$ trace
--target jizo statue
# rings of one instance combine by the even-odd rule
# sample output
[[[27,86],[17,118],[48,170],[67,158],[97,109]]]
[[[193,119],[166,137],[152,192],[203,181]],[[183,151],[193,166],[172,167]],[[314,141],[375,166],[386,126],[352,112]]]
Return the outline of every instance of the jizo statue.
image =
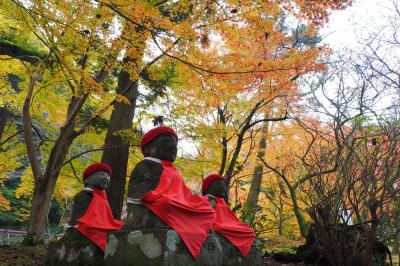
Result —
[[[141,142],[141,146],[142,152],[145,158],[140,162],[136,166],[132,172],[129,183],[126,227],[132,229],[145,228],[174,229],[180,236],[188,248],[194,258],[198,255],[212,226],[215,217],[215,213],[206,196],[194,195],[186,185],[180,173],[173,165],[177,155],[177,151],[178,135],[172,128],[164,126],[160,126],[151,130],[145,134]]]
[[[142,152],[146,159],[138,163],[132,172],[130,177],[128,191],[128,216],[126,221],[126,225],[133,228],[150,228],[154,227],[161,228],[170,228],[147,208],[141,204],[140,199],[148,192],[155,189],[158,185],[163,168],[161,164],[156,160],[165,160],[171,162],[171,163],[175,161],[177,154],[177,137],[172,134],[163,133],[143,145]]]
[[[246,257],[249,253],[255,237],[255,234],[249,225],[238,220],[225,201],[224,198],[226,194],[226,186],[224,176],[217,174],[212,174],[203,179],[202,190],[203,195],[209,195],[215,197],[216,203],[215,211],[216,213],[216,218],[213,224],[213,229],[224,237],[240,251],[243,257]]]
[[[85,169],[83,176],[83,180],[85,185],[84,189],[75,196],[69,224],[70,228],[76,228],[77,231],[96,245],[104,252],[108,233],[114,231],[118,230],[122,227],[123,222],[114,219],[111,212],[104,189],[108,187],[112,173],[110,166],[104,163],[94,163]]]

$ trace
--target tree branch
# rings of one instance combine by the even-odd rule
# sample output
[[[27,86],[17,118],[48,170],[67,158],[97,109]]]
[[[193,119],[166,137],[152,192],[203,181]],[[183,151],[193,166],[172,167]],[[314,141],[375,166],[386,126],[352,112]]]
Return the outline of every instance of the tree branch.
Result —
[[[121,146],[112,146],[105,148],[97,148],[89,150],[87,150],[73,156],[67,160],[62,163],[59,168],[55,169],[58,170],[59,170],[66,165],[70,163],[74,160],[82,156],[82,155],[94,152],[106,150],[123,147],[125,147],[125,145]],[[140,146],[137,144],[133,144],[129,147]]]
[[[30,114],[30,110],[31,99],[33,94],[33,90],[38,79],[41,73],[41,68],[38,68],[32,76],[31,76],[27,94],[24,101],[23,110],[23,121],[24,131],[25,143],[27,150],[27,152],[33,174],[35,180],[41,179],[42,173],[40,167],[40,163],[36,154],[36,147],[33,136],[32,127],[31,128],[32,122]]]
[[[24,132],[23,128],[22,130],[20,130],[8,137],[6,139],[0,143],[0,147],[6,143],[14,137],[18,135],[19,134]]]
[[[156,39],[155,34],[151,31],[152,38],[158,48],[161,52],[167,56],[176,60],[190,67],[191,68],[205,72],[210,74],[227,75],[245,74],[256,73],[268,73],[276,71],[290,71],[294,69],[292,68],[274,68],[262,70],[252,69],[252,70],[230,71],[216,71],[209,69],[207,69],[203,67],[188,61],[184,60],[183,59],[176,56],[170,55],[167,51],[163,50]]]
[[[44,57],[27,49],[25,49],[9,42],[1,41],[0,44],[0,55],[5,55],[18,59],[22,61],[28,62],[34,65],[37,65]]]

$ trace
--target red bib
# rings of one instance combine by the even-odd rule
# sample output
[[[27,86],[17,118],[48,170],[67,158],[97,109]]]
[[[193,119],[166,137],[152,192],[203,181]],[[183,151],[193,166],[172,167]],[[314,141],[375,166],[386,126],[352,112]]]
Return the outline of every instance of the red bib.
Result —
[[[143,204],[159,217],[161,220],[177,231],[194,258],[199,254],[215,219],[215,212],[209,203],[208,198],[204,196],[194,195],[186,185],[181,175],[174,167],[171,162],[163,161],[161,163],[163,169],[158,186],[153,190],[146,193],[141,200]]]
[[[214,230],[222,234],[226,238],[235,246],[240,250],[241,254],[245,257],[247,256],[249,252],[255,236],[255,234],[249,225],[238,220],[237,218],[230,208],[226,204],[224,199],[216,196],[217,205],[215,209],[216,214],[216,218],[215,222],[213,226]]]
[[[124,223],[120,221],[114,219],[109,205],[105,191],[101,189],[93,189],[93,198],[87,210],[84,215],[80,218],[78,220],[77,230],[101,248],[104,253],[106,244],[108,233],[114,231],[118,230],[122,227]]]

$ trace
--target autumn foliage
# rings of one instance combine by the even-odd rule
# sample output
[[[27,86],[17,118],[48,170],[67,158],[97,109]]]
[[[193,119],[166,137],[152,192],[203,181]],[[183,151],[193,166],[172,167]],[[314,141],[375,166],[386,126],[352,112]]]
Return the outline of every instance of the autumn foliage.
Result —
[[[363,140],[369,139],[358,126],[349,125],[345,119],[332,116],[325,120],[310,112],[307,99],[315,90],[305,94],[302,82],[315,76],[319,77],[330,71],[325,61],[334,53],[327,45],[321,44],[320,29],[328,20],[331,13],[351,5],[352,1],[261,0],[185,1],[142,0],[138,1],[115,0],[95,1],[31,1],[8,0],[0,2],[0,139],[0,181],[2,188],[12,192],[12,196],[0,195],[0,211],[20,217],[14,224],[29,223],[27,244],[38,244],[42,239],[50,207],[57,205],[63,214],[61,223],[65,222],[71,199],[82,187],[81,175],[85,166],[94,161],[111,160],[112,166],[123,170],[112,179],[113,192],[108,191],[114,215],[121,215],[125,192],[126,180],[135,164],[142,159],[138,143],[155,118],[176,129],[180,135],[179,154],[176,164],[191,188],[198,193],[203,176],[216,171],[226,177],[229,193],[227,200],[240,218],[251,224],[260,237],[279,235],[294,239],[307,235],[309,220],[317,221],[315,209],[323,194],[330,195],[333,184],[345,179],[344,170],[360,178],[344,191],[345,198],[337,199],[343,206],[351,205],[354,193],[365,184],[360,181],[363,170],[376,178],[374,192],[369,184],[365,191],[381,198],[381,208],[389,208],[383,188],[388,183],[376,177],[390,168],[371,164],[373,155],[383,161],[392,146],[382,141],[376,154],[360,145],[349,146],[349,138],[356,131]],[[354,147],[366,161],[351,161],[345,165],[341,164]],[[12,208],[12,200],[18,199],[27,203],[19,211]],[[118,165],[107,154],[118,154]]]

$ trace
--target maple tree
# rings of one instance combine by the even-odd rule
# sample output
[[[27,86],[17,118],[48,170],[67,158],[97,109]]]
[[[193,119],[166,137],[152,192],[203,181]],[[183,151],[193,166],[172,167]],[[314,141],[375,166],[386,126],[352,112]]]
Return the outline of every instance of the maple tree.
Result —
[[[20,53],[19,40],[11,37],[9,41],[14,45],[16,52],[3,46],[2,50],[5,55],[15,58],[14,62],[25,70],[22,87],[27,88],[22,94],[24,99],[20,103],[22,115],[25,143],[34,181],[29,227],[26,244],[37,244],[42,239],[45,222],[56,182],[62,167],[70,162],[65,161],[71,143],[96,122],[97,115],[93,112],[85,122],[84,118],[84,105],[87,100],[89,105],[97,104],[101,106],[96,112],[101,111],[106,107],[96,98],[88,100],[89,94],[103,94],[103,98],[108,99],[103,93],[103,89],[99,84],[104,81],[99,76],[95,77],[93,73],[97,64],[102,62],[98,55],[110,50],[107,46],[107,41],[111,38],[104,38],[101,46],[96,32],[107,37],[110,33],[104,26],[104,21],[93,12],[91,19],[83,10],[94,7],[85,3],[77,3],[75,8],[66,10],[61,17],[61,11],[64,3],[48,3],[36,2],[29,6],[17,1],[2,2],[2,16],[13,22],[19,34],[23,36],[22,29],[28,29],[28,34],[35,35],[35,42],[40,44],[42,53],[34,53],[29,56]],[[47,128],[55,130],[54,140],[35,141],[33,130]],[[39,109],[41,104],[51,94],[52,102],[47,105],[48,110]],[[44,115],[44,123],[37,127],[34,120],[39,120]],[[36,136],[41,139],[42,133],[36,132]],[[74,22],[75,16],[79,16],[79,22]],[[76,43],[80,44],[81,49],[77,49]],[[39,155],[46,151],[44,158]]]
[[[290,31],[285,23],[285,18],[279,15],[280,9],[276,6],[267,10],[266,16],[269,19],[261,20],[264,24],[260,27],[261,22],[255,19],[259,14],[243,14],[244,20],[248,19],[248,27],[235,28],[232,26],[223,31],[221,44],[212,45],[205,43],[207,49],[201,55],[216,59],[211,61],[216,69],[210,72],[191,64],[188,65],[196,71],[205,71],[196,79],[190,79],[188,83],[185,76],[181,76],[173,81],[183,85],[173,85],[174,91],[168,94],[177,99],[170,99],[169,102],[177,102],[172,112],[182,117],[181,112],[185,115],[190,112],[186,121],[194,122],[196,118],[200,120],[199,124],[201,137],[197,134],[195,138],[209,138],[213,141],[221,141],[222,146],[219,173],[226,175],[227,185],[231,187],[231,180],[234,175],[239,173],[245,164],[248,156],[244,155],[245,159],[239,162],[243,140],[254,141],[254,127],[261,122],[286,120],[284,99],[278,104],[274,103],[274,98],[295,98],[297,91],[297,79],[308,72],[321,70],[324,66],[316,62],[316,58],[330,51],[317,46],[318,40],[316,33],[316,27],[321,21],[306,25],[299,23],[298,27]],[[252,201],[247,208],[252,209],[258,200],[260,177],[254,187],[257,192],[252,195]],[[235,69],[243,65],[247,66],[254,71],[231,71],[225,72],[219,69]],[[281,105],[275,117],[267,117],[268,110],[275,107]],[[207,152],[200,153],[216,153],[209,150],[217,148],[207,141]],[[187,67],[187,62],[180,62],[175,68]],[[222,51],[218,57],[212,57],[215,50]],[[183,128],[196,128],[196,126],[187,124]],[[210,117],[209,122],[204,122],[204,117]],[[209,97],[201,99],[200,93]],[[208,132],[204,133],[204,126],[208,127]],[[196,135],[189,130],[188,136]],[[249,115],[239,118],[247,111]],[[256,98],[263,99],[254,104]],[[240,45],[240,51],[233,50]],[[199,62],[204,62],[198,54]],[[253,109],[246,110],[250,105]],[[220,28],[216,28],[214,35]],[[219,134],[216,140],[215,134]],[[251,149],[255,148],[250,144]]]
[[[229,80],[236,79],[236,84],[229,83],[221,86],[229,86],[230,91],[239,91],[248,85],[247,78],[256,79],[271,72],[281,75],[280,79],[286,82],[285,86],[290,86],[288,80],[292,80],[313,68],[317,67],[315,60],[323,51],[306,49],[303,53],[293,53],[285,60],[281,59],[281,63],[273,61],[277,58],[269,59],[267,53],[273,54],[264,47],[270,43],[276,42],[272,47],[283,48],[284,44],[293,45],[286,50],[294,49],[300,51],[302,46],[313,45],[312,37],[315,33],[312,26],[299,28],[295,35],[285,38],[282,28],[276,31],[273,27],[278,20],[280,10],[278,2],[225,1],[220,3],[216,1],[182,1],[178,2],[160,1],[141,1],[131,4],[126,1],[99,2],[112,10],[127,24],[131,23],[136,29],[130,32],[140,31],[140,40],[144,41],[148,38],[156,49],[143,51],[144,47],[134,47],[137,58],[133,59],[137,64],[131,68],[132,73],[129,82],[134,85],[131,89],[130,104],[117,105],[111,119],[114,126],[110,125],[105,146],[124,146],[104,153],[102,161],[109,162],[119,175],[112,181],[108,193],[111,199],[111,206],[115,215],[119,216],[123,198],[128,152],[128,144],[118,135],[117,131],[124,131],[131,127],[138,93],[137,87],[139,78],[150,84],[156,81],[163,83],[168,82],[165,78],[165,70],[157,71],[157,67],[144,72],[142,64],[136,60],[146,53],[153,54],[155,50],[166,58],[155,64],[163,68],[169,68],[172,63],[174,72],[181,79],[191,80],[190,87],[196,86],[188,75],[198,75],[209,78],[209,85],[218,91],[216,84]],[[212,44],[211,36],[220,36],[227,45],[219,47]],[[312,25],[318,25],[329,14],[322,14],[319,19],[312,19]],[[324,3],[325,9],[340,7],[331,3]],[[238,43],[241,49],[230,51],[230,47],[235,47]],[[233,171],[234,159],[231,164],[229,172]],[[254,50],[258,40],[261,46]],[[113,154],[119,154],[119,161]],[[125,87],[129,85],[125,77]],[[242,28],[241,23],[249,25]],[[237,70],[237,66],[241,66],[242,70]],[[320,6],[317,12],[322,12]],[[310,13],[302,15],[309,17]]]
[[[87,134],[98,134],[90,130],[98,128],[102,118],[109,118],[109,110],[113,105],[116,120],[123,116],[128,125],[109,125],[107,139],[131,127],[130,120],[134,113],[139,79],[150,86],[161,82],[171,88],[171,96],[179,97],[187,104],[194,105],[203,110],[197,114],[210,115],[209,109],[216,112],[226,106],[245,115],[252,98],[261,98],[260,102],[252,107],[259,107],[271,100],[284,94],[292,97],[297,87],[296,79],[309,72],[321,69],[322,65],[316,61],[322,54],[330,53],[328,49],[316,47],[315,38],[318,27],[327,18],[329,9],[342,8],[352,1],[344,1],[339,5],[333,1],[295,1],[295,9],[291,1],[134,1],[76,1],[72,4],[67,1],[36,1],[30,4],[15,0],[1,2],[1,15],[11,21],[19,35],[25,38],[29,35],[39,49],[26,49],[20,39],[11,36],[7,43],[1,43],[1,53],[4,58],[10,58],[17,69],[8,71],[22,77],[20,87],[24,89],[17,94],[11,92],[7,85],[8,99],[18,95],[16,107],[21,113],[26,147],[31,169],[27,171],[26,182],[32,183],[32,209],[26,243],[37,244],[42,237],[46,218],[52,196],[60,175],[64,177],[65,166],[77,177],[73,162],[84,155],[104,148],[92,149],[101,145],[99,139],[89,140]],[[232,140],[241,145],[241,138],[245,137],[254,122],[254,116],[248,116],[244,133],[237,132],[235,126],[223,125],[222,130],[233,135]],[[126,166],[121,165],[115,188],[118,192],[113,214],[117,215],[123,196]],[[291,32],[287,28],[282,11],[286,11],[305,21]],[[238,145],[227,170],[227,177],[231,179],[241,149]],[[268,118],[259,113],[260,123],[269,119],[277,119],[286,112],[283,107],[275,116]],[[123,146],[126,158],[128,147],[122,140],[117,140],[117,146]],[[115,144],[107,141],[103,158],[106,162],[107,150]],[[116,115],[121,106],[125,115]],[[76,148],[86,144],[87,151]],[[11,28],[9,23],[5,30],[9,32]],[[44,102],[47,110],[41,108]],[[205,100],[204,93],[210,95]],[[120,86],[115,85],[119,78]],[[2,110],[9,108],[2,105]],[[100,139],[104,132],[99,132]],[[51,96],[51,102],[46,101]]]

